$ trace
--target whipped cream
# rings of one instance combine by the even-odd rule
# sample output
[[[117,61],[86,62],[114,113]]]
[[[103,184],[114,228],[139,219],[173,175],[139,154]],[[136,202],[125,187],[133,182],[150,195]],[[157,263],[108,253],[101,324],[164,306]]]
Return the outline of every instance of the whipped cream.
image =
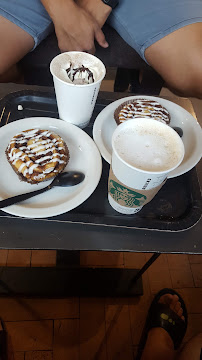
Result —
[[[88,68],[83,65],[82,65],[79,67],[73,67],[71,63],[70,66],[66,71],[69,78],[75,85],[81,85],[90,84],[94,82],[93,72]]]
[[[99,59],[91,55],[86,53],[71,52],[69,53],[62,53],[52,60],[51,65],[51,72],[59,79],[73,85],[87,85],[95,83],[104,77],[105,73],[105,68]]]

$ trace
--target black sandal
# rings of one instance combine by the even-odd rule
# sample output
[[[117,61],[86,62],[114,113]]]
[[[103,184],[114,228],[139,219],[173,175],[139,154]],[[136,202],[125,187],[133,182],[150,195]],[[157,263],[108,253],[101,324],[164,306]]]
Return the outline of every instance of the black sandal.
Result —
[[[146,343],[148,331],[152,328],[157,327],[161,327],[167,331],[171,338],[173,342],[175,350],[178,349],[183,339],[186,332],[187,326],[187,321],[188,317],[187,314],[187,310],[184,302],[180,295],[174,290],[165,288],[157,293],[150,306],[144,329],[141,338],[138,349],[136,360],[140,360],[144,348]],[[166,294],[176,295],[179,297],[179,301],[183,310],[183,314],[185,321],[182,320],[168,305],[159,303],[159,299]]]

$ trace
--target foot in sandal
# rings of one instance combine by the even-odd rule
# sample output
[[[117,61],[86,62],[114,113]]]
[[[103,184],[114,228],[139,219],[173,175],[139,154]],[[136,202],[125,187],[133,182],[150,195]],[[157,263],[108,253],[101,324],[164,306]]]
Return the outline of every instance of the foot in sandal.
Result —
[[[183,300],[178,293],[171,289],[162,289],[155,297],[150,307],[143,332],[140,342],[138,352],[137,360],[171,360],[175,358],[175,350],[178,349],[184,337],[187,327],[187,311]]]

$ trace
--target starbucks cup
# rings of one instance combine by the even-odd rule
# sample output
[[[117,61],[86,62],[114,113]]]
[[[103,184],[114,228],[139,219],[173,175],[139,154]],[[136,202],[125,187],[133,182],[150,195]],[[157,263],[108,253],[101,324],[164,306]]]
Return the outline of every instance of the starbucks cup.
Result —
[[[133,214],[139,212],[143,206],[150,202],[164,184],[169,173],[179,166],[183,159],[184,155],[184,146],[182,141],[178,134],[171,127],[153,119],[139,118],[126,121],[117,127],[112,138],[112,157],[108,182],[108,199],[111,206],[118,212],[124,214]]]
[[[106,73],[105,65],[96,57],[87,53],[74,51],[76,52],[68,52],[60,54],[51,61],[50,70],[53,77],[55,91],[59,115],[60,119],[64,120],[82,128],[86,127],[90,120],[96,101],[101,83]]]

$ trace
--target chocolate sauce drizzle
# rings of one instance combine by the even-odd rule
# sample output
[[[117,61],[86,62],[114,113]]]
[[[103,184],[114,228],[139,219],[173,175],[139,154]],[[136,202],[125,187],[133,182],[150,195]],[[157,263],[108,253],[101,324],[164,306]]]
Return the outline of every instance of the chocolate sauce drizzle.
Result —
[[[7,159],[17,174],[21,176],[22,180],[26,180],[27,182],[34,183],[45,180],[47,178],[53,177],[63,170],[67,163],[69,158],[69,153],[65,143],[64,142],[61,137],[48,130],[34,129],[28,129],[30,130],[23,131],[12,138],[6,150]]]
[[[122,108],[119,113],[119,122],[121,123],[129,119],[133,119],[138,117],[142,117],[153,118],[166,124],[169,124],[170,120],[170,115],[168,111],[159,103],[153,100],[142,99],[138,99],[136,100],[135,100],[130,103],[126,103]]]
[[[70,67],[67,69],[66,70],[68,76],[71,81],[74,82],[78,79],[82,81],[83,84],[89,84],[94,82],[94,79],[92,71],[88,68],[83,65],[82,66],[77,68],[73,68],[71,63],[70,62]],[[78,74],[78,78],[75,79],[75,78]],[[87,74],[87,78],[86,80],[86,76]]]

